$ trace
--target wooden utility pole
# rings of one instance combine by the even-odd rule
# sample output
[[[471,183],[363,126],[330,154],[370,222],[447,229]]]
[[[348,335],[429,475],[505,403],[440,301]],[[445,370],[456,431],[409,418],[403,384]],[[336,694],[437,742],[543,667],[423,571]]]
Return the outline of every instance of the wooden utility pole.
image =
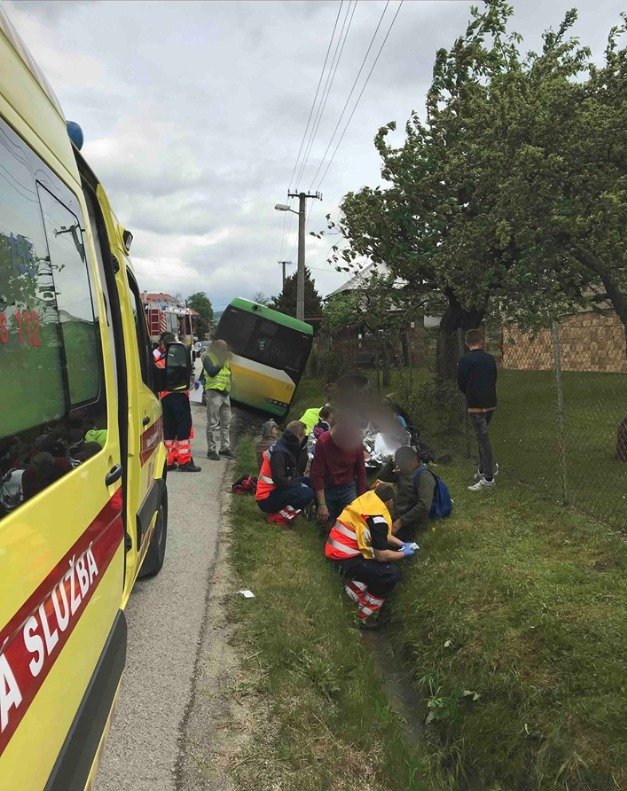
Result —
[[[284,260],[285,261],[278,261],[278,262],[282,267],[282,288],[284,292],[285,287],[286,277],[286,266],[288,265],[292,265],[293,263],[292,261],[288,261]]]
[[[297,281],[296,318],[303,321],[305,316],[304,303],[305,258],[305,232],[306,210],[306,199],[316,199],[321,200],[323,196],[319,192],[312,194],[303,192],[293,193],[288,192],[288,198],[299,197],[299,227],[298,248]]]

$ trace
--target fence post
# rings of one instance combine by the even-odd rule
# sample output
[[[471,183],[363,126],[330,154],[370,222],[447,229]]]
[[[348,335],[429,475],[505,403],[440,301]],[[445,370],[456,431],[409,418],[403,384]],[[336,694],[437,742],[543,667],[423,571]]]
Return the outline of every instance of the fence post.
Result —
[[[565,417],[563,393],[561,373],[561,357],[559,327],[558,322],[553,322],[551,326],[551,339],[553,362],[553,368],[555,376],[556,390],[557,421],[558,425],[558,449],[561,472],[561,487],[563,504],[568,504],[567,485],[566,448],[565,425]]]
[[[471,458],[470,436],[468,414],[465,395],[462,393],[460,394],[461,400],[462,419],[464,431],[465,449],[466,457]],[[458,356],[461,357],[464,353],[464,345],[463,332],[461,328],[458,328],[457,332],[458,346]]]

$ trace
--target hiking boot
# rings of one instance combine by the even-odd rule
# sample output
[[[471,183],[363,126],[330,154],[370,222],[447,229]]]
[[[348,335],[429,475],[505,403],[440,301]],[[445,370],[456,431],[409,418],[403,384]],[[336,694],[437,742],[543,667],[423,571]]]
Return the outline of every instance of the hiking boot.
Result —
[[[224,449],[226,450],[220,450],[219,455],[228,458],[232,459],[235,458],[235,454],[229,449]]]
[[[169,472],[176,471],[178,468],[178,464],[176,463],[171,464],[167,465],[166,469],[168,473]]]
[[[213,451],[207,453],[207,458],[214,461],[220,461],[220,457],[217,452]]]
[[[494,488],[497,485],[493,478],[493,480],[489,481],[482,477],[477,483],[468,487],[468,491],[480,491],[484,489]]]
[[[198,472],[202,469],[196,465],[192,459],[187,463],[183,465],[179,465],[178,469],[181,472]]]

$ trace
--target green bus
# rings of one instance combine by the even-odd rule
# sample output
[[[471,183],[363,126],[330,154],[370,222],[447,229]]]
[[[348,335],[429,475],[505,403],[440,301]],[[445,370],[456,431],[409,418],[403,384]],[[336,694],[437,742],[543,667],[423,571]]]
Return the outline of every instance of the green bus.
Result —
[[[219,322],[216,337],[227,341],[232,352],[231,368],[233,376],[232,397],[237,403],[258,409],[278,417],[283,417],[289,410],[296,388],[305,368],[313,343],[313,328],[306,323],[262,305],[242,298],[234,298],[226,308]]]

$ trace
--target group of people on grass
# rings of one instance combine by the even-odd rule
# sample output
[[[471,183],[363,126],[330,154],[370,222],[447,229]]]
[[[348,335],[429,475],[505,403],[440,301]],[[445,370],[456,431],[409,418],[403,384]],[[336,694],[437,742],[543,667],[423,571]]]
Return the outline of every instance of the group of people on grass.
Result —
[[[355,375],[347,375],[325,386],[327,402],[322,408],[309,408],[300,419],[289,422],[281,434],[273,421],[266,422],[257,448],[259,471],[256,493],[257,504],[269,521],[287,526],[300,514],[316,519],[325,540],[325,556],[336,565],[344,583],[346,594],[356,602],[359,623],[364,628],[376,628],[379,613],[388,595],[400,579],[398,563],[414,555],[418,547],[415,541],[418,533],[427,526],[438,491],[438,478],[424,462],[409,440],[410,418],[390,395],[378,406],[369,399],[367,378]],[[477,329],[466,333],[469,352],[459,360],[458,383],[467,400],[469,416],[477,434],[479,449],[479,464],[475,483],[468,487],[473,491],[494,486],[495,467],[487,431],[496,405],[496,366],[492,357],[483,350],[483,336]],[[397,439],[394,455],[368,479],[363,434],[373,428]]]

